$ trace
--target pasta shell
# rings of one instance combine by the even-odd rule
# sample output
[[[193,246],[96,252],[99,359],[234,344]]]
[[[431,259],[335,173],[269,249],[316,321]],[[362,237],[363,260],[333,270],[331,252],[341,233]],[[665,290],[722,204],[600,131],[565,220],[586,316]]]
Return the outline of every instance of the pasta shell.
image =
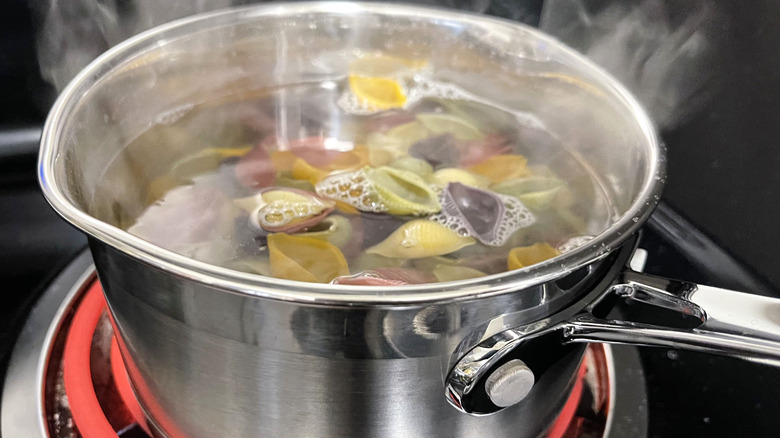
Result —
[[[292,162],[291,173],[294,178],[309,181],[313,186],[330,174],[334,172],[343,171],[349,171],[359,169],[365,166],[369,163],[369,152],[367,148],[363,146],[355,146],[353,149],[345,152],[336,152],[325,149],[316,150],[312,152],[307,149],[307,154],[296,159]],[[324,156],[327,158],[318,157],[318,155]]]
[[[316,168],[301,158],[297,158],[292,165],[291,173],[292,177],[299,180],[308,181],[310,184],[315,185],[320,181],[328,176],[330,172],[325,170]]]
[[[225,195],[217,189],[190,185],[178,187],[170,191],[157,203],[144,210],[132,226],[128,227],[128,232],[164,248],[175,251],[183,251],[182,247],[222,240],[228,226],[232,225],[231,214],[232,209]]]
[[[360,218],[363,231],[362,240],[362,248],[366,248],[374,245],[385,239],[408,220],[402,217],[392,215],[384,214],[362,213]]]
[[[423,219],[417,219],[405,223],[384,240],[378,244],[366,250],[367,254],[377,254],[387,257],[412,259],[447,254],[476,242],[473,238],[460,235],[454,231],[438,223]]]
[[[356,59],[350,63],[348,80],[351,91],[363,108],[370,111],[377,110],[383,110],[402,107],[406,102],[405,91],[398,78],[408,73],[408,66],[394,58],[382,56],[369,56]]]
[[[454,281],[476,278],[485,276],[486,274],[478,270],[462,266],[456,266],[441,264],[434,268],[433,273],[437,280],[441,282]]]
[[[426,161],[434,168],[451,167],[457,164],[460,158],[460,151],[457,143],[454,137],[450,134],[443,134],[418,141],[409,148],[409,155]]]
[[[354,271],[362,271],[375,270],[383,268],[394,267],[399,268],[406,263],[406,259],[400,259],[387,257],[376,254],[370,254],[362,251],[358,256],[353,259],[351,265]]]
[[[426,129],[424,125],[417,121],[413,121],[405,124],[398,125],[390,129],[385,133],[392,143],[397,147],[399,152],[406,152],[411,145],[429,136],[430,132]]]
[[[456,115],[444,113],[424,113],[417,115],[417,120],[421,122],[427,129],[435,135],[448,134],[459,140],[476,140],[482,138],[483,134],[469,121]]]
[[[270,188],[261,193],[262,204],[249,215],[250,225],[260,229],[272,232],[294,232],[314,225],[322,220],[334,210],[335,206],[333,202],[323,199],[311,193],[289,188]]]
[[[326,166],[332,162],[343,153],[341,148],[337,149],[330,147],[330,142],[337,143],[339,140],[321,136],[315,136],[290,139],[281,139],[274,136],[269,136],[264,141],[268,148],[283,151],[289,151],[296,157],[304,160],[313,166],[318,168]],[[284,161],[288,163],[289,154]]]
[[[428,180],[434,172],[432,166],[426,161],[416,158],[407,156],[399,158],[390,163],[390,167],[409,172],[419,176],[424,179]]]
[[[429,218],[463,235],[473,236],[486,245],[495,246],[502,246],[514,232],[535,222],[535,216],[517,200],[511,197],[503,195],[498,195],[490,191],[470,187],[460,183],[449,183],[442,193],[441,198],[442,212]]]
[[[352,227],[349,219],[344,216],[333,215],[326,218],[317,224],[312,226],[304,233],[297,234],[296,236],[314,238],[327,241],[342,249],[350,240],[352,236]]]
[[[307,180],[293,178],[291,172],[281,172],[277,174],[274,183],[274,187],[282,187],[291,188],[304,191],[313,192],[315,187]]]
[[[369,159],[368,150],[365,146],[357,145],[352,148],[354,149],[338,154],[335,159],[323,168],[329,172],[359,169],[367,165]]]
[[[475,126],[479,126],[484,131],[499,131],[517,123],[516,116],[512,114],[487,104],[471,100],[455,99],[434,99],[446,109],[448,113],[468,121]]]
[[[293,164],[298,157],[294,153],[290,151],[274,151],[270,153],[270,157],[275,167],[277,172],[287,172],[292,170]]]
[[[536,164],[537,165],[528,165],[527,167],[532,176],[536,177],[553,178],[557,178],[557,176],[549,166]]]
[[[457,267],[462,266],[461,259],[459,258],[444,256],[435,256],[431,257],[414,259],[410,264],[414,269],[427,272],[432,272],[437,266],[442,265],[452,266]]]
[[[376,147],[372,147],[369,151],[369,164],[372,166],[377,167],[389,164],[392,161],[396,158],[397,154],[392,151],[393,150],[382,148]]]
[[[328,283],[336,277],[350,275],[346,260],[340,250],[332,244],[324,240],[308,237],[301,237],[280,233],[268,236],[268,244],[270,260],[270,270],[274,277],[292,280],[309,282]]]
[[[214,171],[226,159],[245,156],[253,148],[249,147],[243,147],[239,148],[206,148],[201,150],[196,153],[188,155],[177,161],[171,165],[170,174],[179,179],[186,180],[207,172]]]
[[[404,281],[384,278],[375,272],[373,271],[364,271],[354,275],[338,277],[333,280],[332,284],[345,285],[370,286],[396,286],[409,284]]]
[[[506,155],[499,155],[493,156],[478,164],[472,166],[468,169],[475,173],[488,177],[494,184],[502,182],[510,179],[528,177],[530,173],[527,167],[527,160],[523,155],[510,154]]]
[[[413,269],[394,267],[384,267],[373,270],[383,278],[403,281],[408,284],[418,284],[427,283],[435,281],[435,278],[429,273]]]
[[[235,166],[234,171],[236,177],[239,182],[246,187],[256,189],[270,186],[273,182],[276,174],[276,170],[273,162],[264,144],[258,144],[241,158]]]
[[[468,167],[482,162],[493,156],[511,153],[511,148],[507,139],[501,136],[494,134],[490,134],[481,139],[467,142],[461,147],[460,166]]]
[[[366,137],[366,145],[369,151],[371,166],[377,166],[385,165],[394,159],[407,154],[410,146],[428,137],[430,134],[424,126],[419,121],[411,121],[394,127],[383,133],[377,132],[373,132]]]
[[[555,248],[545,242],[541,242],[530,246],[513,248],[509,253],[507,263],[508,269],[511,270],[519,269],[533,265],[560,255],[560,252]]]
[[[380,268],[380,269],[364,271],[354,275],[335,278],[333,284],[359,285],[378,286],[392,286],[427,283],[436,279],[430,275],[416,270],[399,268]]]
[[[441,209],[437,195],[422,178],[410,172],[390,167],[381,167],[377,169],[366,169],[366,175],[379,196],[379,201],[384,205],[387,212],[396,215],[419,215],[435,213]]]
[[[395,127],[412,122],[415,120],[414,114],[403,110],[388,110],[371,116],[365,123],[365,129],[370,132],[385,132]]]
[[[365,168],[355,172],[337,173],[329,176],[316,184],[315,189],[318,195],[328,198],[350,205],[361,211],[368,212],[382,213],[387,211],[386,206],[381,202],[378,194],[373,184],[368,178]]]
[[[430,180],[435,184],[445,186],[449,183],[460,183],[469,186],[479,188],[486,188],[490,185],[490,181],[487,177],[473,173],[463,169],[455,168],[443,168],[433,173]]]
[[[315,188],[319,195],[347,203],[364,212],[380,213],[385,212],[396,215],[420,215],[434,213],[440,210],[438,197],[422,178],[410,172],[389,167],[381,167],[377,169],[366,168],[357,172],[334,174],[321,181]]]
[[[252,256],[254,257],[245,257],[234,260],[229,263],[228,266],[233,269],[265,276],[272,276],[269,261],[266,257]]]
[[[543,210],[549,208],[556,196],[565,185],[563,181],[556,178],[544,177],[535,177],[531,177],[508,180],[494,185],[490,188],[496,192],[516,197],[525,205],[534,210]]]

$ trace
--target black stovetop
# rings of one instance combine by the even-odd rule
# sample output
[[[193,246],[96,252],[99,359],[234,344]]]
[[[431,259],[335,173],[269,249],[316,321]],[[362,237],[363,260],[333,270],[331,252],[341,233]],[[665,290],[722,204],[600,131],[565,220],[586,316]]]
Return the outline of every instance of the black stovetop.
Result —
[[[772,0],[749,2],[720,2],[730,16],[727,41],[718,70],[719,93],[693,118],[662,135],[668,149],[669,168],[664,201],[645,228],[641,246],[649,251],[646,271],[654,274],[780,297],[780,228],[776,225],[780,216],[780,153],[776,152],[780,131],[780,57],[775,56],[780,43],[780,10]],[[0,374],[4,374],[9,350],[32,303],[56,274],[87,244],[83,236],[57,217],[44,200],[36,183],[35,156],[40,126],[46,111],[46,88],[36,74],[30,15],[23,0],[10,1],[0,22],[0,211]],[[737,360],[675,350],[639,348],[648,386],[649,432],[650,437],[693,436],[780,437],[780,369]],[[491,3],[493,9],[508,3],[502,0]]]

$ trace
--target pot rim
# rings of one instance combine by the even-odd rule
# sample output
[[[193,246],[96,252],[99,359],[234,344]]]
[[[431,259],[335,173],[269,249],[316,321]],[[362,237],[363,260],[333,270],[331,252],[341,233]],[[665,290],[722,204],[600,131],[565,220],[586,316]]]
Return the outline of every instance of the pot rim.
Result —
[[[319,304],[356,306],[369,305],[403,306],[468,300],[526,289],[554,279],[605,256],[624,242],[643,225],[659,201],[665,175],[665,156],[651,120],[633,96],[604,70],[570,48],[538,30],[513,21],[438,8],[376,3],[312,2],[306,3],[256,5],[210,12],[181,19],[159,26],[129,39],[102,54],[79,73],[62,92],[53,106],[44,126],[38,163],[39,183],[48,202],[67,221],[90,236],[149,265],[182,277],[230,292],[265,298]],[[519,28],[575,59],[591,72],[597,80],[632,112],[648,144],[647,176],[634,202],[618,220],[586,244],[553,259],[522,269],[469,280],[391,287],[361,286],[308,283],[267,277],[235,271],[198,261],[159,247],[121,229],[90,216],[71,202],[54,176],[59,156],[59,139],[74,110],[95,82],[125,65],[127,60],[166,39],[202,29],[199,24],[211,21],[210,28],[260,17],[280,17],[307,13],[350,14],[375,14],[404,17],[425,17],[433,20],[481,23],[504,28]]]

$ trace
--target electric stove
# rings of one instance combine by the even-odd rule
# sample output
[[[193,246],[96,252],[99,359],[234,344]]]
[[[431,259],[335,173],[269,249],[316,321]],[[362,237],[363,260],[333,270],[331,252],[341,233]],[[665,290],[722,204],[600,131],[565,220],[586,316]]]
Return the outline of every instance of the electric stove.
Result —
[[[45,4],[73,4],[66,2],[13,0],[4,5],[0,41],[0,293],[0,433],[4,438],[54,436],[107,432],[82,425],[84,420],[112,428],[108,436],[147,437],[143,418],[126,384],[119,361],[112,360],[112,335],[102,312],[98,294],[89,295],[90,288],[96,288],[84,237],[61,220],[46,204],[36,183],[35,164],[40,127],[53,95],[37,73],[34,26],[30,10]],[[707,104],[661,133],[668,152],[668,176],[663,201],[644,228],[640,245],[647,253],[644,272],[780,298],[780,202],[780,155],[776,151],[780,133],[780,57],[775,56],[780,40],[780,11],[774,1],[727,2],[685,1],[685,8],[717,3],[726,18],[722,28],[707,29],[723,36],[716,56],[705,68],[709,73]],[[780,437],[780,368],[679,350],[617,346],[591,348],[581,379],[579,396],[575,393],[550,434],[623,437],[720,436]],[[486,12],[537,25],[543,0],[519,2],[495,1],[437,2],[451,6],[486,4]],[[78,331],[74,362],[65,356],[69,330],[86,303],[92,303],[88,330]],[[684,3],[661,0],[646,0],[638,3],[664,13],[663,5]],[[65,370],[76,373],[76,393],[68,394]],[[9,367],[9,361],[19,361],[26,353],[34,361]],[[30,430],[9,429],[17,422],[36,425]],[[8,402],[4,394],[14,392],[20,401]],[[513,4],[529,5],[520,14]],[[120,2],[132,14],[131,2]],[[10,374],[13,368],[21,369],[22,375]],[[598,0],[587,4],[610,3]]]

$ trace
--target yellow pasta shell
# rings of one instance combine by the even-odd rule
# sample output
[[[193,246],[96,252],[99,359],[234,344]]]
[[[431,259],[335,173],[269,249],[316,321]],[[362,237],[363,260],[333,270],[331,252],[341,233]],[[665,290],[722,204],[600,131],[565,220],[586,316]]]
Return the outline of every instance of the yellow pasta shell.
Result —
[[[541,242],[530,246],[513,248],[509,253],[508,260],[508,269],[511,270],[519,269],[533,265],[560,255],[560,252],[555,248],[545,242]]]
[[[509,179],[526,177],[530,175],[527,165],[527,160],[523,155],[510,154],[505,155],[497,155],[489,158],[482,162],[472,166],[469,170],[475,173],[486,176],[493,183],[499,183]]]
[[[417,219],[405,223],[391,234],[385,240],[366,250],[367,254],[377,254],[387,257],[413,259],[447,254],[458,250],[464,247],[475,243],[475,239],[461,235],[447,227],[438,223],[423,219]]]
[[[463,266],[457,266],[441,264],[434,268],[433,273],[437,280],[441,282],[454,281],[476,278],[485,276],[486,274],[478,270]]]
[[[482,175],[477,174],[458,168],[445,168],[435,171],[431,178],[433,183],[445,186],[449,183],[457,182],[469,186],[482,189],[487,188],[490,184],[490,179]]]
[[[274,277],[292,280],[308,282],[327,283],[338,276],[349,275],[349,269],[345,258],[341,251],[334,245],[324,240],[308,237],[301,237],[280,233],[269,235],[268,240],[271,273]]]

